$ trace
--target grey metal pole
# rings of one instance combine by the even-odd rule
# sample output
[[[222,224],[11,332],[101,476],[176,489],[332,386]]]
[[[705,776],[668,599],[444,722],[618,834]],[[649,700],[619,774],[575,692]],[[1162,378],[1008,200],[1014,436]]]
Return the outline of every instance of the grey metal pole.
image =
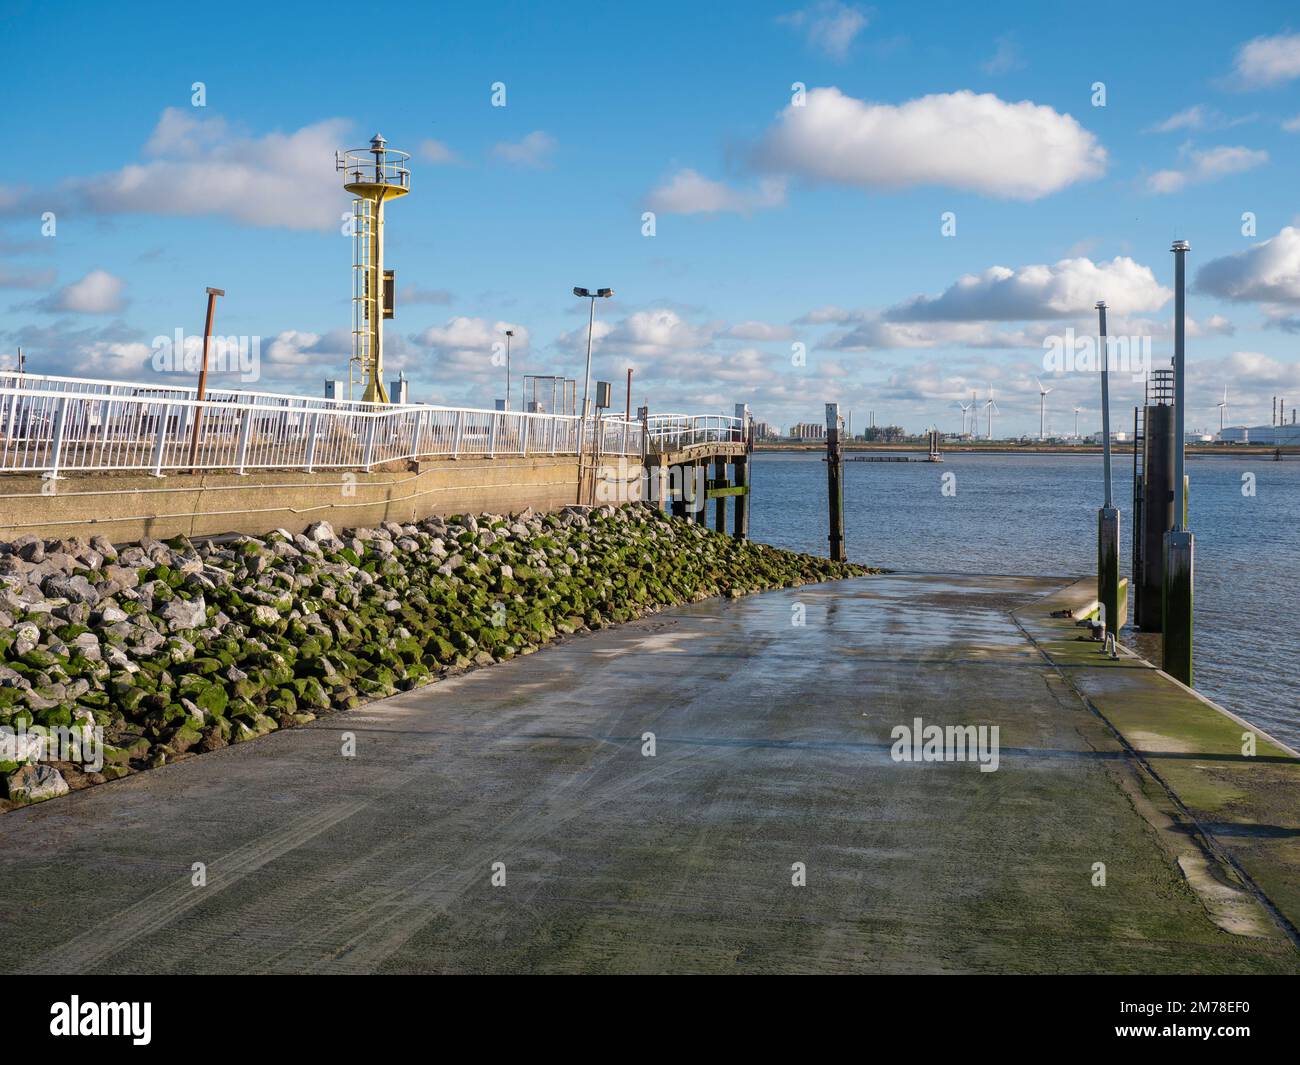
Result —
[[[509,403],[511,387],[511,353],[510,348],[513,331],[507,329],[506,334],[506,342],[507,346],[506,355],[506,365],[507,375],[504,405],[505,412],[510,410]]]
[[[1185,501],[1184,493],[1185,427],[1184,381],[1185,347],[1185,256],[1191,245],[1185,240],[1174,241],[1171,249],[1175,255],[1175,436],[1175,465],[1174,476],[1175,497],[1174,530],[1183,532]]]
[[[1185,258],[1190,246],[1186,240],[1178,240],[1171,247],[1175,255],[1175,318],[1174,503],[1173,528],[1164,536],[1164,568],[1162,590],[1162,669],[1189,687],[1193,682],[1193,651],[1194,629],[1193,606],[1194,582],[1194,537],[1186,527],[1185,515],[1186,503],[1184,462],[1185,440]]]
[[[594,327],[594,306],[596,296],[591,296],[590,301],[589,326],[586,354],[586,362],[584,382],[583,402],[581,412],[584,424],[587,416],[592,350],[592,335]]]
[[[1100,343],[1102,424],[1104,475],[1104,505],[1108,508],[1112,507],[1112,476],[1109,403],[1107,330],[1105,301],[1099,301],[1095,304],[1099,314],[1099,339]]]
[[[578,491],[576,502],[581,505],[583,501],[584,456],[586,445],[586,430],[592,347],[592,337],[594,326],[594,315],[595,295],[590,295],[589,325],[584,380],[583,402],[580,414],[577,438]]]

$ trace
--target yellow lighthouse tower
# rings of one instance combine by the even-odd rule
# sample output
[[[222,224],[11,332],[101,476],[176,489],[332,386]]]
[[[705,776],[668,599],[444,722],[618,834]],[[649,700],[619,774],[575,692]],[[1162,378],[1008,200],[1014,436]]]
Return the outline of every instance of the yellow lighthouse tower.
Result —
[[[405,195],[410,191],[409,153],[388,149],[383,137],[376,133],[368,148],[350,149],[336,154],[336,168],[345,174],[345,189],[353,195],[353,237],[354,241],[352,315],[353,352],[349,366],[349,399],[351,395],[354,368],[365,385],[363,401],[387,403],[388,398],[383,382],[383,320],[394,316],[395,293],[394,274],[383,267],[384,237],[384,207],[386,202]]]

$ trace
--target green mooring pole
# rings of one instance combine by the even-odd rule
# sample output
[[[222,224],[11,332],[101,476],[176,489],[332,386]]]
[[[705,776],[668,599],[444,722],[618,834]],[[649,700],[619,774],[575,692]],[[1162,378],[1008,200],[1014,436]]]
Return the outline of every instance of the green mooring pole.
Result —
[[[1186,526],[1186,484],[1184,472],[1185,432],[1185,258],[1190,245],[1186,240],[1178,240],[1171,249],[1175,257],[1175,391],[1174,488],[1175,492],[1174,527],[1164,538],[1164,573],[1162,591],[1162,669],[1189,687],[1193,682],[1193,608],[1194,538]]]

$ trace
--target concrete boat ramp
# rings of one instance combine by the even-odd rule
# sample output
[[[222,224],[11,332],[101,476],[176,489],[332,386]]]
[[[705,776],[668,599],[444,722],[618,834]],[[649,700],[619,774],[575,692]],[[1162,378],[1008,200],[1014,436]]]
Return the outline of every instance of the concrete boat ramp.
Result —
[[[699,604],[567,641],[527,657],[0,817],[3,968],[29,972],[1093,972],[1294,973],[1300,970],[1300,758],[1260,735],[1243,755],[1243,725],[1135,657],[1107,660],[1053,609],[1082,609],[1093,597],[1090,585],[1059,579],[891,575]],[[896,761],[894,728],[924,725],[998,727],[997,771],[974,761]]]

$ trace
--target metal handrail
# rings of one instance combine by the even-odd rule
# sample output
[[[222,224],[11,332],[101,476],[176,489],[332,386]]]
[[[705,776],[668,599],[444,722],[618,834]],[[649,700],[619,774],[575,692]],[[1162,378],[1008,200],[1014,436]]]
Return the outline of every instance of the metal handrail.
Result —
[[[54,478],[64,471],[139,471],[161,476],[166,470],[191,469],[219,470],[348,468],[368,470],[383,463],[427,457],[576,454],[583,439],[589,448],[595,433],[593,418],[583,432],[576,416],[421,405],[371,405],[366,410],[323,407],[294,396],[280,396],[278,405],[245,402],[246,397],[198,399],[179,395],[130,395],[60,389],[0,388],[0,472],[40,473]],[[644,452],[642,424],[620,418],[601,418],[599,445],[601,454],[640,457]]]

